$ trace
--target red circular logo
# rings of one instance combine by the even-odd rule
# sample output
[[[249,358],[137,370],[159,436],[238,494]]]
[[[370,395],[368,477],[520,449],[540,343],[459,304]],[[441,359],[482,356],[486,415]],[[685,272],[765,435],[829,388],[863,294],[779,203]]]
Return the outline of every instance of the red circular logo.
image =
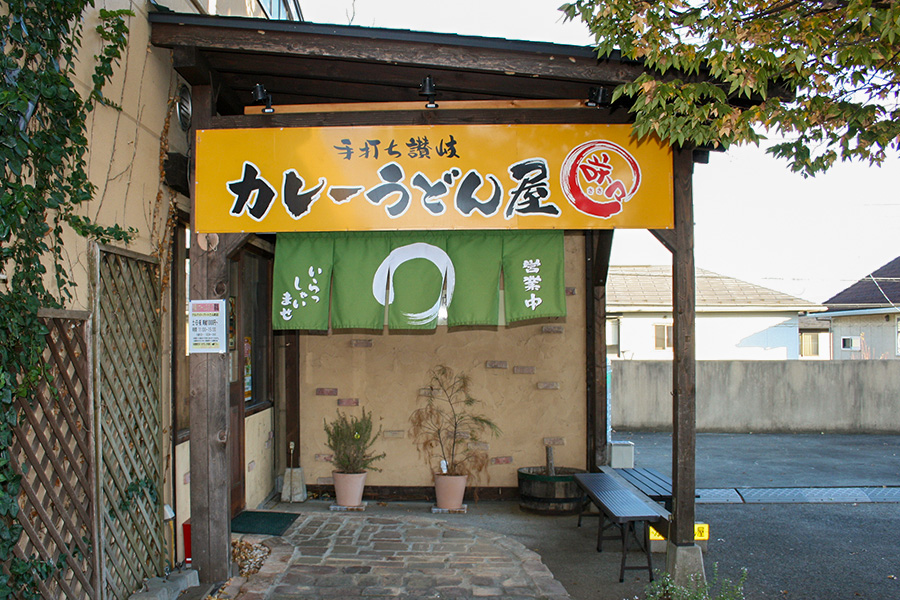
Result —
[[[624,148],[612,142],[604,140],[593,140],[579,145],[568,154],[562,166],[560,177],[563,192],[569,201],[578,211],[591,216],[602,218],[609,218],[621,212],[625,202],[631,199],[638,190],[641,182],[641,172],[637,160]]]

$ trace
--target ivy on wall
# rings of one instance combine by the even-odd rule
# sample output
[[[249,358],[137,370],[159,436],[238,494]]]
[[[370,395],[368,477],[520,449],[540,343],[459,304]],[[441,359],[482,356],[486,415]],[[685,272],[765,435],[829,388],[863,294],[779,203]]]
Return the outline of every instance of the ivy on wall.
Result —
[[[104,227],[77,213],[78,207],[93,198],[94,188],[87,175],[87,118],[98,104],[115,107],[101,94],[127,42],[126,17],[134,14],[127,10],[100,10],[96,30],[101,40],[101,52],[95,57],[90,91],[83,98],[74,85],[75,64],[82,38],[84,13],[94,0],[6,0],[0,17],[0,161],[3,170],[0,188],[0,269],[6,280],[0,287],[0,560],[5,566],[0,572],[0,598],[38,598],[37,584],[65,566],[65,555],[48,562],[34,556],[22,559],[12,554],[23,530],[18,521],[20,479],[11,461],[12,428],[18,423],[17,399],[30,401],[37,386],[49,377],[42,360],[46,330],[38,317],[39,308],[62,308],[71,297],[72,279],[63,264],[62,235],[65,227],[98,242],[129,241],[137,231],[116,226]]]

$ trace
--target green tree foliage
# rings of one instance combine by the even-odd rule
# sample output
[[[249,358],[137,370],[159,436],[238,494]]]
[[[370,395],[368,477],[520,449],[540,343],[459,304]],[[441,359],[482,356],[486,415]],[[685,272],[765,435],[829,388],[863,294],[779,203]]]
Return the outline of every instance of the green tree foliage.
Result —
[[[333,452],[333,461],[334,470],[341,473],[361,473],[371,470],[380,471],[372,465],[375,461],[383,459],[386,453],[375,455],[370,452],[372,446],[380,434],[380,430],[375,433],[371,412],[367,412],[363,409],[361,417],[352,416],[339,412],[334,420],[330,423],[325,420],[324,427],[327,438],[327,445]]]
[[[95,192],[86,172],[87,137],[86,122],[96,103],[108,104],[101,93],[125,47],[127,32],[125,18],[131,11],[99,11],[100,23],[96,29],[103,43],[86,99],[78,93],[72,80],[82,34],[82,14],[94,0],[5,0],[0,11],[0,157],[3,178],[0,184],[0,271],[9,279],[0,289],[0,560],[5,564],[0,573],[0,598],[38,598],[37,584],[64,566],[66,556],[55,557],[53,562],[36,557],[20,558],[12,554],[23,529],[17,521],[21,480],[11,461],[12,428],[19,422],[17,404],[32,401],[36,387],[49,379],[42,358],[47,332],[37,314],[42,307],[62,307],[70,295],[72,281],[64,267],[61,236],[66,225],[81,235],[101,241],[128,240],[133,232],[116,226],[104,228],[75,213],[78,206],[90,200]]]
[[[560,7],[568,19],[581,19],[594,34],[601,57],[620,50],[622,58],[641,61],[648,67],[636,80],[617,86],[613,98],[629,97],[638,136],[654,133],[670,143],[718,146],[759,141],[768,130],[787,140],[772,146],[768,152],[787,159],[792,169],[806,176],[824,172],[838,160],[856,159],[879,165],[900,146],[900,2],[894,0],[579,0]]]

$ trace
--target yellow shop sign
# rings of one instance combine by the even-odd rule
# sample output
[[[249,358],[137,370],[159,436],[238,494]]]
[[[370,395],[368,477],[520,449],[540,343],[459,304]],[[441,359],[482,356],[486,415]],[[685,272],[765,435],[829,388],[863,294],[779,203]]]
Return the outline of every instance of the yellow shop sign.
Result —
[[[629,125],[443,125],[419,126],[200,130],[197,134],[194,216],[198,233],[251,232],[492,229],[554,229],[673,228],[672,150],[655,139],[634,142]]]

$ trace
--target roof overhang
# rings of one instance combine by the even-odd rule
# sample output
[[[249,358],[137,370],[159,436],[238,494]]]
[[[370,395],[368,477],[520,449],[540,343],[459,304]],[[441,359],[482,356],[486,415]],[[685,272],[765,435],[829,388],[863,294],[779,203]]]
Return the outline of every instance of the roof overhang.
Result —
[[[900,307],[894,306],[888,306],[884,307],[863,309],[841,310],[829,310],[825,313],[818,316],[825,318],[859,316],[867,316],[893,314],[900,316]]]
[[[822,305],[808,305],[784,306],[737,305],[717,306],[709,305],[703,306],[699,305],[695,308],[697,313],[785,313],[818,312],[826,310]],[[672,305],[619,305],[611,303],[607,306],[610,312],[625,313],[672,313]]]
[[[260,82],[273,97],[274,105],[393,102],[425,102],[419,95],[419,85],[427,74],[432,76],[438,91],[438,101],[587,99],[590,87],[615,85],[635,79],[644,68],[640,63],[619,60],[617,56],[599,60],[594,50],[588,47],[390,29],[170,13],[150,13],[152,45],[172,49],[174,69],[191,85],[214,85],[218,91],[217,111],[222,115],[240,115],[251,101],[251,89]]]

